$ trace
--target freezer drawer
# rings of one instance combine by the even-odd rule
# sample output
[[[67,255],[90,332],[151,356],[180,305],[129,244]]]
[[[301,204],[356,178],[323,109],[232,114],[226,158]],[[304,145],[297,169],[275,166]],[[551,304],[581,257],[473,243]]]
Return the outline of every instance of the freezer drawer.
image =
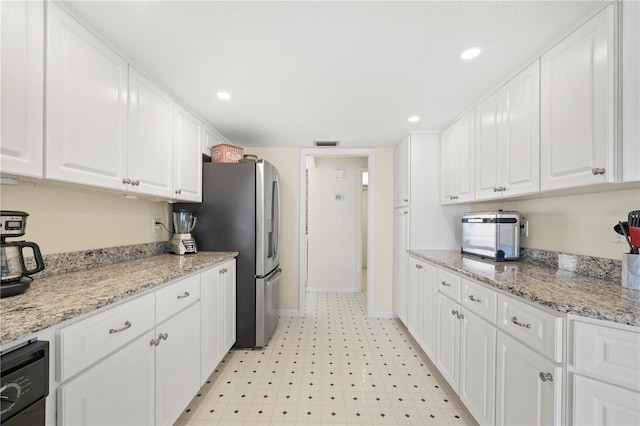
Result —
[[[266,277],[256,279],[256,347],[263,347],[269,340],[276,328],[278,321],[278,313],[279,283],[282,269],[278,268]]]

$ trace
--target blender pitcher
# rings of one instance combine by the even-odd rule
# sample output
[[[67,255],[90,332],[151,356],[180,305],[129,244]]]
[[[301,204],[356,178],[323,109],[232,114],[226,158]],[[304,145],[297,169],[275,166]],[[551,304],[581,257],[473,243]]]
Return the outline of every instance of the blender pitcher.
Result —
[[[174,212],[173,211],[173,216],[174,232],[178,234],[189,234],[193,229],[196,223],[197,219],[193,214],[185,210],[179,210]]]

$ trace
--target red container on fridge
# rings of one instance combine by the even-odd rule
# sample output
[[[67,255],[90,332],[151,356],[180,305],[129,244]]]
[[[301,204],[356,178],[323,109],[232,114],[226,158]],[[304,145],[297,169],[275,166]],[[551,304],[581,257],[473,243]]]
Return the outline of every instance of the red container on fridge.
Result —
[[[236,163],[240,161],[243,157],[243,148],[231,145],[225,144],[220,144],[212,147],[211,161],[215,163]]]

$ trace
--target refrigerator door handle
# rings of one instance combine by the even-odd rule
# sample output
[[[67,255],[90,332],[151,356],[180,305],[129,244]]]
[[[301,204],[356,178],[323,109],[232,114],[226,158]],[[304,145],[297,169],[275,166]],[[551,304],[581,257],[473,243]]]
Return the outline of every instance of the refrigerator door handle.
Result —
[[[273,193],[272,202],[276,207],[276,201],[274,201],[274,197],[277,201],[277,218],[273,218],[274,215],[272,213],[272,218],[277,222],[277,228],[274,233],[275,238],[274,247],[274,256],[277,260],[279,253],[280,232],[281,228],[281,205],[280,196],[279,179],[277,175],[274,177],[273,188]],[[271,211],[275,210],[275,208]]]

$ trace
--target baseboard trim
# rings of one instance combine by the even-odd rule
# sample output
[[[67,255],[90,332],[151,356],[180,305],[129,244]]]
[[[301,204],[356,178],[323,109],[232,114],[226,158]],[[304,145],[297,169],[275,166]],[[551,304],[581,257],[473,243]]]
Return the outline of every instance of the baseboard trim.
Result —
[[[357,288],[324,288],[312,287],[308,287],[306,292],[323,293],[334,293],[332,292],[341,293],[359,293],[361,289]]]
[[[302,314],[297,310],[278,310],[278,316],[281,317],[301,317],[305,315],[303,314]]]

